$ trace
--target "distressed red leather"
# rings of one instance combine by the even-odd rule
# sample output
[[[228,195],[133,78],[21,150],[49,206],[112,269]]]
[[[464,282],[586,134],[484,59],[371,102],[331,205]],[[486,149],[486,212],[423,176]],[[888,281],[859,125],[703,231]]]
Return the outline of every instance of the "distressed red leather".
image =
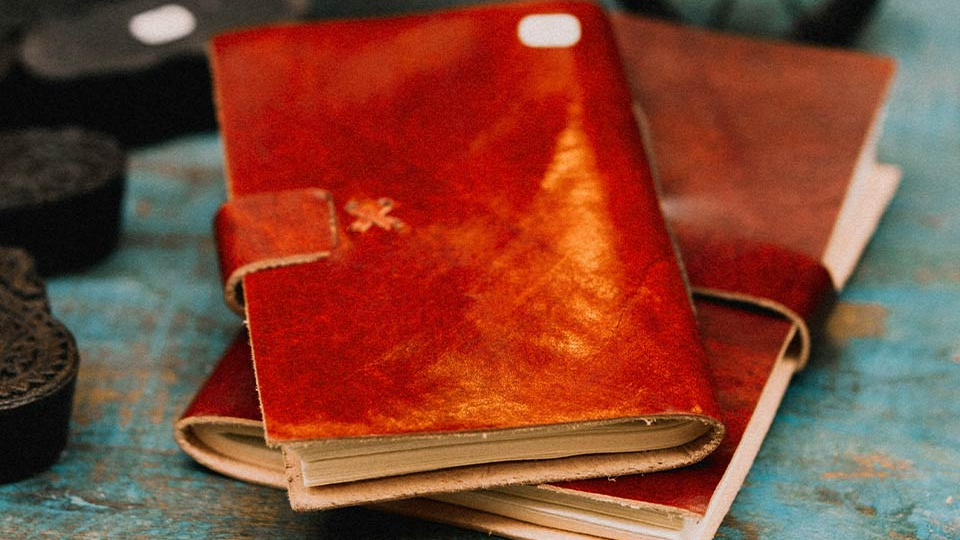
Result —
[[[585,481],[557,485],[567,488],[674,506],[693,512],[703,512],[741,437],[772,367],[777,362],[784,343],[790,336],[791,322],[769,311],[749,309],[746,305],[699,297],[696,302],[699,324],[708,355],[709,368],[715,381],[722,420],[728,429],[720,447],[696,466],[652,474],[621,477],[615,483],[607,480]],[[250,349],[246,333],[241,333],[232,341],[175,426],[179,445],[198,461],[223,473],[249,481],[280,487],[287,484],[279,470],[271,476],[246,474],[243,464],[226,460],[210,460],[211,453],[190,433],[194,425],[205,423],[225,423],[244,424],[262,422]],[[407,514],[422,501],[401,507]]]
[[[619,13],[610,15],[638,111],[642,114],[660,184],[665,214],[676,237],[691,284],[711,296],[747,300],[795,317],[789,320],[745,304],[698,297],[697,310],[727,433],[719,449],[697,465],[673,471],[617,478],[617,482],[589,481],[559,484],[564,489],[618,498],[638,504],[663,505],[701,516],[717,492],[750,418],[759,412],[757,401],[793,325],[803,325],[816,335],[842,283],[833,283],[822,259],[859,163],[876,158],[869,150],[869,140],[876,135],[878,111],[893,77],[894,63],[888,58],[853,52],[796,46],[701,30]],[[869,211],[882,213],[883,205]]]
[[[775,365],[782,361],[781,353],[785,343],[792,335],[793,323],[773,312],[699,295],[695,301],[702,336],[706,347],[722,418],[727,430],[722,444],[710,456],[691,466],[650,474],[621,476],[612,481],[608,477],[551,484],[544,489],[560,490],[586,498],[606,498],[628,505],[647,507],[654,505],[669,514],[695,518],[705,513],[744,435],[748,423],[756,411],[761,395]],[[596,538],[517,521],[431,500],[419,499],[384,503],[378,506],[388,511],[520,538]]]
[[[720,427],[691,304],[660,211],[614,44],[603,11],[586,2],[548,2],[463,9],[420,16],[261,28],[218,37],[212,44],[212,63],[231,201],[259,194],[318,187],[330,193],[337,216],[335,247],[322,260],[247,273],[242,280],[267,440],[273,444],[338,437],[486,430],[610,419],[671,416],[700,418],[714,430],[698,446],[654,461],[662,468],[695,461],[715,444]],[[531,47],[518,40],[518,23],[529,14],[558,14],[575,16],[582,34],[572,47]],[[616,467],[565,468],[556,479],[612,473]],[[218,243],[228,246],[238,241],[219,229]]]
[[[830,274],[821,262],[781,245],[741,239],[731,232],[703,232],[690,225],[678,224],[674,229],[690,281],[698,294],[756,306],[777,312],[796,326],[798,333],[797,368],[802,369],[806,365],[814,332],[822,326],[836,299],[836,291],[833,287]]]
[[[252,357],[246,332],[240,332],[232,341],[201,388],[183,413],[181,418],[205,417],[235,418],[262,422],[257,394],[256,383],[252,368]]]
[[[202,430],[220,430],[230,433],[262,433],[262,420],[247,332],[243,331],[237,334],[187,408],[175,424],[174,437],[177,443],[185,452],[199,463],[211,469],[244,481],[281,488],[285,486],[279,451],[272,465],[267,459],[247,460],[227,455],[210,446],[201,435]]]
[[[613,17],[638,101],[657,114],[648,114],[648,128],[666,202],[666,211],[682,251],[688,275],[697,289],[758,298],[780,304],[804,317],[816,328],[817,301],[830,303],[831,291],[823,291],[824,271],[814,262],[821,256],[852,170],[856,150],[845,144],[805,154],[840,115],[857,91],[846,80],[867,81],[865,98],[875,107],[891,72],[888,60],[850,57],[834,67],[835,56],[850,53],[812,50],[802,54],[788,45],[745,43],[743,38],[716,35],[614,13]],[[647,475],[562,484],[565,489],[601,493],[641,504],[668,505],[694,515],[703,513],[739,444],[747,418],[756,412],[757,396],[791,331],[791,323],[768,312],[751,309],[747,305],[700,298],[695,303],[728,434],[717,451],[694,467]],[[391,510],[525,538],[544,535],[544,528],[420,499],[390,503]],[[793,89],[799,75],[778,76],[776,71],[793,69],[808,74],[825,73],[824,78],[841,87],[812,101]],[[806,126],[776,140],[764,135],[782,130],[779,110],[806,101],[810,117],[792,117]],[[745,119],[736,111],[756,105],[756,96],[741,85],[762,76],[766,93],[777,98],[763,104],[755,116]],[[870,124],[873,111],[856,104],[857,118],[844,117],[843,126],[861,125],[860,140]],[[709,202],[720,208],[728,199],[735,210],[706,212],[701,220],[694,210]],[[809,167],[807,160],[840,160],[822,171]],[[771,159],[778,165],[751,167],[761,159]],[[691,106],[683,105],[684,95],[697,96]],[[794,246],[791,239],[798,235],[810,235]],[[743,141],[749,148],[739,147],[730,141]],[[790,59],[797,59],[804,67],[797,68]],[[793,141],[797,146],[775,147]],[[255,406],[253,392],[246,397]],[[695,49],[700,56],[683,52]],[[764,65],[775,71],[764,74]],[[761,144],[766,150],[750,149]]]
[[[753,428],[752,442],[743,437],[749,420],[771,415],[779,398],[762,405],[758,400],[764,385],[771,385],[773,370],[783,365],[782,348],[797,323],[816,331],[819,318],[845,280],[831,268],[830,280],[823,260],[846,201],[887,190],[858,216],[867,225],[881,215],[896,180],[877,178],[862,192],[849,193],[860,169],[874,166],[873,140],[878,134],[880,113],[895,70],[892,59],[860,53],[769,42],[675,25],[616,12],[611,18],[639,115],[643,118],[661,190],[664,212],[675,234],[692,285],[710,295],[752,301],[795,317],[787,320],[744,303],[718,301],[699,295],[697,309],[727,433],[720,447],[706,459],[690,467],[653,474],[561,483],[544,487],[629,507],[658,508],[698,522],[690,538],[711,538],[743,479],[730,463],[736,451],[754,452],[766,428]],[[574,533],[437,503],[389,502],[391,510],[518,538],[585,537]],[[851,247],[854,262],[864,244],[854,243]],[[871,224],[861,231],[863,242],[873,233]]]
[[[621,13],[609,14],[637,109],[650,135],[647,142],[654,158],[665,213],[670,223],[728,243],[737,239],[783,247],[796,255],[822,262],[856,174],[875,165],[875,139],[879,133],[883,102],[892,83],[895,66],[893,59],[854,51],[792,45],[674,25]],[[790,281],[794,271],[787,259],[778,272],[764,281]],[[696,252],[703,243],[683,247],[684,237],[680,236],[682,251]],[[861,220],[881,211],[885,203],[866,211]],[[831,267],[837,289],[845,283]]]
[[[237,312],[243,313],[241,278],[248,273],[270,268],[313,261],[325,257],[335,247],[337,222],[330,193],[319,189],[305,188],[252,194],[233,198],[222,205],[214,219],[221,275],[225,286],[225,298],[229,306]]]
[[[800,319],[815,323],[824,307],[830,307],[834,293],[829,273],[820,262],[779,245],[746,240],[731,234],[700,234],[685,227],[677,227],[677,234],[690,280],[694,287],[705,294],[744,300],[752,300],[756,303],[768,302],[778,304],[791,311]]]
[[[724,444],[701,463],[680,469],[653,474],[618,477],[616,482],[600,479],[555,484],[560,488],[672,507],[700,514],[704,513],[741,439],[775,363],[779,361],[782,348],[791,334],[792,322],[768,311],[751,309],[742,304],[727,303],[701,296],[696,302],[702,335],[708,352],[718,400],[722,409],[722,418],[727,429]]]
[[[861,169],[875,166],[872,142],[878,134],[882,106],[893,77],[893,60],[854,52],[770,42],[685,27],[621,13],[610,14],[639,114],[644,118],[648,144],[658,175],[665,214],[674,231],[690,280],[697,290],[722,297],[749,300],[792,317],[789,321],[739,302],[719,302],[699,295],[697,309],[727,433],[719,449],[694,466],[654,474],[564,483],[543,487],[629,507],[658,508],[697,522],[690,538],[711,538],[747,471],[730,465],[735,451],[746,451],[750,460],[766,428],[753,427],[751,441],[743,438],[748,420],[771,415],[777,404],[757,402],[764,384],[772,387],[773,371],[782,367],[781,349],[797,323],[816,331],[821,316],[843,284],[845,274],[831,267],[828,280],[825,256],[846,202],[853,198],[871,199],[857,216],[864,226],[849,248],[854,263],[897,183],[898,173],[886,166],[858,192],[851,187]],[[576,533],[430,501],[389,502],[389,510],[518,538],[588,538]]]

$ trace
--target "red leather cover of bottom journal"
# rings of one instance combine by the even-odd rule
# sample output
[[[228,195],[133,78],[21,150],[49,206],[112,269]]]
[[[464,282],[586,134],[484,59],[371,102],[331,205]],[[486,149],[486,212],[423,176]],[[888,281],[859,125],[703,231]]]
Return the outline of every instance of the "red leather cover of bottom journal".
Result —
[[[284,449],[294,507],[321,508],[446,491],[650,471],[693,463],[715,448],[722,431],[688,293],[663,221],[610,29],[600,8],[587,2],[548,2],[462,9],[428,15],[262,28],[221,36],[212,44],[213,77],[226,158],[229,200],[217,220],[217,237],[228,296],[245,309],[267,442]],[[424,460],[422,470],[373,473],[384,478],[325,477],[324,460],[361,454],[389,455],[397,445],[445,446],[452,441],[469,441],[468,459],[498,437],[541,435],[576,433],[569,445],[536,443],[538,449],[564,448],[559,454],[484,459],[490,464],[451,461],[434,467],[435,450],[416,449],[397,466]],[[579,447],[589,429],[623,429],[634,429],[625,448]],[[650,431],[670,434],[652,440]],[[336,474],[352,467],[333,465]]]

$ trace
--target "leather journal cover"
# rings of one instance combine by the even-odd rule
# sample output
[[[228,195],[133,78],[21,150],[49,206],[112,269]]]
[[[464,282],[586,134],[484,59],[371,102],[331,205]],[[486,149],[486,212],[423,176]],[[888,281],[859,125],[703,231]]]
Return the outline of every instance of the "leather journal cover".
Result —
[[[662,217],[612,33],[602,9],[587,2],[546,2],[468,8],[423,15],[260,28],[221,36],[212,42],[211,65],[226,160],[228,200],[216,218],[216,233],[227,296],[246,316],[267,443],[284,451],[291,504],[297,509],[315,509],[510,484],[646,472],[692,464],[715,448],[723,434],[689,295]]]
[[[685,534],[690,538],[712,538],[746,475],[792,374],[809,354],[810,328],[816,328],[856,261],[898,183],[899,171],[893,166],[876,164],[873,148],[893,67],[889,59],[722,35],[616,13],[611,15],[638,110],[643,115],[667,216],[680,241],[685,267],[697,294],[696,309],[727,435],[716,452],[694,466],[651,474],[523,487],[524,493],[478,491],[479,497],[443,496],[448,502],[422,498],[381,504],[381,508],[519,538],[630,538]],[[278,456],[248,463],[228,458],[196,435],[208,429],[230,430],[238,421],[250,428],[256,445],[262,428],[245,341],[239,337],[177,425],[177,439],[186,452],[211,468],[248,481],[283,486]],[[248,387],[226,397],[222,391],[245,380]],[[833,250],[843,257],[828,257],[839,231],[848,236]],[[512,495],[513,511],[496,499],[504,493]],[[544,503],[533,489],[559,496]],[[245,403],[242,409],[224,408],[235,399]],[[565,504],[576,512],[557,511]],[[699,209],[711,219],[697,219]]]

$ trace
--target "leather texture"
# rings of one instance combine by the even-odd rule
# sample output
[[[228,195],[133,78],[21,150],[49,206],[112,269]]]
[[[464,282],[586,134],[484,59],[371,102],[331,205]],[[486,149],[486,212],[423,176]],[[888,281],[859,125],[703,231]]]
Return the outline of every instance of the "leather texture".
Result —
[[[636,417],[695,416],[708,423],[716,409],[690,302],[658,204],[614,44],[603,11],[588,2],[552,2],[462,9],[423,16],[263,28],[218,37],[212,45],[213,75],[225,149],[230,198],[320,186],[331,194],[338,217],[336,247],[321,261],[254,272],[243,277],[247,316],[268,441],[272,444],[324,438],[494,429]],[[517,27],[524,16],[559,13],[575,16],[583,34],[572,47],[531,47],[519,42]],[[222,235],[217,241],[228,246],[238,240]]]
[[[781,352],[792,333],[791,322],[768,311],[747,309],[744,305],[723,302],[708,298],[699,298],[697,304],[701,332],[710,357],[710,364],[724,424],[727,428],[724,444],[701,463],[690,467],[648,475],[635,475],[618,478],[616,482],[601,479],[555,484],[558,488],[666,506],[703,515],[741,439],[775,363],[781,360]]]
[[[730,466],[735,451],[760,443],[765,427],[744,441],[748,421],[765,413],[757,400],[798,320],[725,299],[747,300],[784,315],[791,312],[815,335],[836,294],[821,262],[858,167],[871,164],[869,139],[876,136],[878,114],[895,70],[892,59],[848,51],[803,47],[705,31],[614,12],[610,16],[660,185],[662,204],[694,288],[707,294],[697,296],[696,306],[727,433],[718,450],[694,466],[654,474],[562,483],[545,487],[640,508],[658,507],[701,522],[690,538],[711,538],[742,480]],[[517,538],[587,538],[582,535],[431,501],[394,501],[380,508]],[[725,487],[720,482],[726,473],[732,476]],[[868,211],[882,214],[883,204]],[[713,522],[704,523],[711,508]]]
[[[674,228],[681,240],[683,258],[691,282],[696,289],[710,295],[745,300],[754,299],[755,303],[775,303],[792,312],[801,320],[817,323],[824,307],[831,306],[834,293],[829,274],[820,262],[775,244],[756,242],[739,238],[732,234],[722,236],[718,233],[701,235],[685,227]]]
[[[224,293],[227,304],[236,312],[243,314],[242,277],[250,272],[313,261],[326,257],[336,245],[337,225],[335,212],[330,194],[324,190],[306,188],[260,193],[233,198],[222,205],[214,219],[215,237],[222,240],[217,245],[222,280],[225,284]]]
[[[200,417],[234,418],[262,422],[257,393],[256,382],[252,368],[252,357],[247,332],[243,331],[237,333],[209,376],[183,413],[181,418]]]
[[[755,411],[761,394],[775,364],[782,361],[781,351],[792,334],[792,323],[771,311],[751,309],[743,304],[731,303],[705,297],[697,297],[696,304],[702,336],[709,355],[711,372],[714,379],[723,422],[727,427],[726,437],[718,449],[702,461],[692,466],[651,474],[622,476],[613,481],[606,478],[556,483],[541,487],[545,489],[559,490],[588,498],[620,500],[624,506],[642,507],[659,506],[660,510],[676,516],[699,518],[704,514],[743,437],[747,425]],[[595,538],[522,522],[439,502],[419,500],[392,501],[378,506],[385,510],[450,523],[517,538]]]
[[[795,326],[799,335],[794,356],[798,369],[803,369],[809,357],[813,334],[821,328],[834,305],[836,297],[830,274],[820,262],[779,245],[752,241],[739,238],[730,231],[725,234],[717,232],[702,234],[689,226],[675,226],[689,278],[697,294],[755,306],[778,313]]]
[[[620,14],[611,15],[637,102],[654,113],[647,115],[648,140],[657,167],[667,214],[694,288],[728,297],[735,295],[783,306],[807,319],[812,330],[818,327],[815,314],[833,297],[829,286],[824,286],[824,270],[816,265],[839,209],[853,165],[827,167],[838,173],[833,176],[810,169],[802,158],[857,160],[848,148],[839,154],[824,151],[806,156],[812,142],[776,151],[777,143],[788,144],[804,134],[799,129],[774,140],[768,134],[783,131],[781,108],[804,107],[817,117],[790,116],[812,130],[807,136],[816,139],[832,128],[822,118],[836,118],[859,90],[847,88],[813,101],[790,89],[820,72],[832,73],[833,54],[845,56],[849,53],[806,49],[802,55],[793,47],[712,34]],[[791,321],[743,303],[713,300],[701,295],[695,305],[728,434],[716,452],[693,468],[620,478],[616,481],[564,483],[564,489],[622,497],[632,505],[658,504],[692,514],[702,514],[715,495],[749,416],[755,413],[758,393],[791,333]],[[577,535],[421,499],[386,503],[382,508],[521,538],[573,538]],[[865,58],[842,60],[839,81],[891,75],[889,60]],[[772,96],[753,117],[747,119],[738,111],[755,106],[762,93]],[[884,84],[871,83],[866,97],[874,108]],[[800,69],[799,75],[762,74],[764,64],[782,70]],[[859,121],[842,119],[867,128],[873,112],[858,108]],[[765,89],[758,94],[743,88],[744,81],[760,78]],[[710,202],[718,208],[697,220],[695,210]],[[774,160],[778,165],[751,167],[760,158]],[[720,210],[727,200],[734,210]],[[692,50],[711,61],[702,63]],[[820,201],[824,204],[806,204],[797,201]],[[685,105],[684,96],[697,96]],[[769,150],[742,148],[759,145]],[[789,60],[800,59],[799,68]]]
[[[837,294],[821,261],[859,163],[876,157],[863,151],[895,69],[891,59],[859,53],[777,43],[690,28],[620,13],[610,15],[637,109],[643,117],[667,219],[674,233],[691,283],[708,296],[698,296],[697,311],[727,432],[724,442],[709,458],[692,467],[650,475],[622,477],[615,482],[590,481],[562,484],[563,488],[629,500],[633,504],[655,504],[702,516],[720,488],[719,484],[757,406],[757,398],[793,326],[803,324],[816,336]],[[720,300],[754,300],[759,307],[791,312],[801,319],[786,320],[765,310],[750,309],[748,304]]]
[[[715,383],[722,418],[727,430],[724,440],[716,451],[695,466],[652,474],[620,477],[614,483],[605,478],[555,484],[562,489],[667,506],[686,512],[703,514],[738,445],[772,368],[781,358],[781,351],[792,334],[791,322],[771,311],[751,309],[745,305],[700,296],[696,301],[700,329],[708,353],[710,370]],[[247,481],[283,488],[287,483],[283,474],[275,469],[253,467],[218,455],[198,441],[191,431],[198,424],[210,424],[248,426],[262,423],[251,355],[246,333],[239,333],[175,426],[176,439],[181,448],[199,462],[219,472]],[[381,508],[442,521],[444,516],[452,516],[454,523],[466,525],[476,518],[481,529],[499,522],[488,523],[490,516],[478,516],[465,509],[456,509],[434,502],[414,500],[389,503]],[[517,525],[506,519],[503,531],[511,530]]]
[[[666,215],[673,226],[685,225],[702,235],[749,240],[756,243],[785,246],[793,253],[821,262],[857,168],[871,165],[876,156],[869,152],[869,142],[877,135],[880,105],[892,81],[895,65],[891,58],[841,50],[798,46],[688,28],[620,13],[609,14],[639,114],[645,125]],[[766,281],[791,280],[793,270],[786,264],[781,272]]]
[[[626,485],[607,486],[603,491],[597,486],[609,482],[605,479],[597,482],[587,481],[560,485],[630,498],[656,497],[656,503],[674,505],[692,511],[702,511],[713,489],[711,483],[719,480],[741,436],[772,366],[779,358],[782,347],[791,334],[791,322],[772,312],[748,309],[744,305],[700,297],[696,301],[699,324],[709,357],[710,370],[717,385],[717,394],[723,420],[728,430],[721,447],[697,467],[648,475],[626,477]],[[242,331],[232,342],[179,420],[176,429],[178,444],[198,461],[228,475],[277,487],[286,486],[283,475],[277,471],[268,481],[250,479],[244,476],[242,464],[221,460],[211,463],[208,449],[197,447],[198,442],[189,432],[198,423],[233,423],[244,426],[262,422],[248,338]],[[657,487],[645,495],[641,492],[649,485]]]
[[[189,405],[174,425],[174,439],[182,450],[199,463],[213,470],[247,482],[281,488],[286,485],[282,469],[281,454],[277,452],[276,461],[272,464],[262,460],[241,460],[234,456],[229,456],[210,446],[198,433],[202,430],[219,430],[226,433],[255,433],[263,428],[248,336],[246,331],[239,331]]]

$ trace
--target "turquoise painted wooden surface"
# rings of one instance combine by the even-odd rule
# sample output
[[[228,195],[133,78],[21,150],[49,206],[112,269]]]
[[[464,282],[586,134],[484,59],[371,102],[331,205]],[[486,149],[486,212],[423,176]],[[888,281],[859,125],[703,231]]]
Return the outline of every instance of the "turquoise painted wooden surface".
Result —
[[[928,0],[920,2],[887,2],[862,42],[865,49],[892,55],[899,60],[899,72],[878,153],[881,160],[900,164],[904,173],[901,187],[841,300],[840,313],[832,322],[830,343],[821,344],[807,370],[795,378],[747,481],[720,533],[723,538],[793,538],[960,539],[960,68],[960,2]]]
[[[903,185],[844,295],[828,341],[820,344],[809,367],[795,379],[747,482],[718,536],[725,539],[960,539],[960,188],[960,4],[947,0],[920,2],[888,2],[864,37],[864,48],[897,56],[901,67],[880,146],[880,158],[904,167]],[[70,444],[54,469],[32,479],[0,487],[0,538],[254,538],[481,539],[483,534],[357,509],[298,515],[288,509],[284,493],[233,481],[199,468],[174,445],[171,427],[239,324],[221,300],[209,223],[223,196],[222,160],[217,135],[202,133],[133,152],[123,240],[117,252],[90,271],[49,281],[53,310],[75,333],[82,355]]]

